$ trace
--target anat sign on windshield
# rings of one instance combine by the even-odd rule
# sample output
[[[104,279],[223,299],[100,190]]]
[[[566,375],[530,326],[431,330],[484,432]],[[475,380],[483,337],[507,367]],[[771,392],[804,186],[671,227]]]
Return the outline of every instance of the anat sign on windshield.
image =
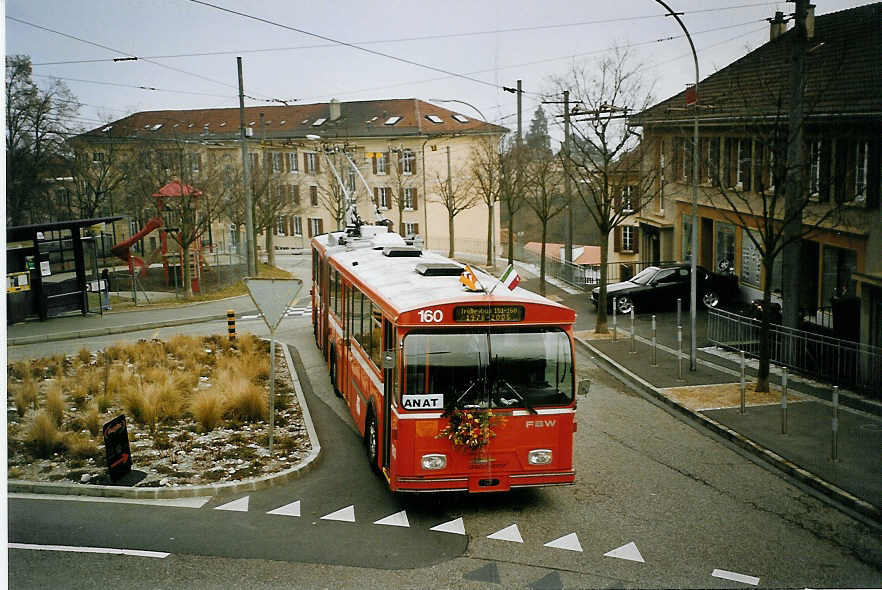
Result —
[[[425,395],[403,395],[403,407],[409,410],[432,409],[443,410],[443,394],[429,394]]]

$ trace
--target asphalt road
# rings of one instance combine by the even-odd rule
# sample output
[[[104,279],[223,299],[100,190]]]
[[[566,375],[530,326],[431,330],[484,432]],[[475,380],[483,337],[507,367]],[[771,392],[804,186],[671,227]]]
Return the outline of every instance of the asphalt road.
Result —
[[[9,542],[145,550],[169,553],[165,558],[9,549],[9,588],[89,588],[114,586],[129,588],[279,588],[720,587],[773,586],[804,587],[876,587],[882,585],[882,545],[879,530],[867,528],[613,381],[580,353],[579,371],[593,379],[590,395],[579,403],[575,451],[578,477],[574,486],[489,495],[397,495],[389,493],[369,468],[345,407],[330,389],[326,369],[314,345],[308,316],[284,319],[276,337],[296,349],[309,405],[324,449],[318,467],[298,480],[247,495],[247,511],[215,510],[219,506],[245,498],[246,494],[214,499],[197,508],[10,497],[8,502]],[[430,527],[462,517],[466,535],[430,531]],[[382,526],[373,522],[404,510],[410,527]],[[604,556],[633,543],[643,562]],[[487,538],[515,524],[524,543]],[[320,517],[351,506],[355,522],[328,521]],[[581,551],[545,546],[574,533]],[[300,500],[301,517],[266,513]],[[241,322],[241,330],[266,333],[261,321]],[[223,333],[226,324],[217,321],[192,328]]]

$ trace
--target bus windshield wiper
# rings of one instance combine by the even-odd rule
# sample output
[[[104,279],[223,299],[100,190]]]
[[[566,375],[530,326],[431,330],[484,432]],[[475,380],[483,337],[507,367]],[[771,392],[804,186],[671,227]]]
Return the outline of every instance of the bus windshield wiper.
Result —
[[[445,412],[448,412],[459,404],[462,399],[466,397],[475,386],[478,382],[478,380],[473,380],[466,389],[463,393],[450,403],[445,406]]]
[[[498,382],[505,386],[507,389],[523,402],[524,405],[531,414],[538,414],[538,412],[533,408],[524,395],[517,391],[508,381],[503,378],[499,378]]]

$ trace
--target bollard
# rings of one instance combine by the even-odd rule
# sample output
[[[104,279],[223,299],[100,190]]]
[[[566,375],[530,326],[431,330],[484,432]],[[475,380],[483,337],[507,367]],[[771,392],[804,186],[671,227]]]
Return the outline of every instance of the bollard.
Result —
[[[631,325],[631,335],[630,342],[631,346],[630,350],[630,354],[636,354],[635,335],[635,318],[634,309],[632,308],[630,313]]]
[[[682,300],[681,298],[677,298],[677,326],[681,326],[681,318]]]
[[[612,338],[613,342],[617,342],[617,317],[616,312],[617,302],[617,298],[613,296],[613,303],[612,307],[613,317],[613,334]]]
[[[677,341],[678,345],[677,358],[677,365],[678,381],[684,381],[682,367],[682,326],[678,325],[677,330]]]
[[[788,371],[786,367],[783,367],[782,374],[782,385],[781,408],[782,413],[781,416],[781,434],[787,434],[788,428],[787,390]]]
[[[745,390],[746,386],[745,381],[745,359],[744,352],[742,349],[740,352],[740,413],[743,414],[745,413]]]
[[[656,317],[653,313],[652,318],[652,338],[651,361],[651,366],[658,366],[657,359],[657,350],[656,327]]]
[[[234,310],[227,310],[228,335],[228,340],[232,341],[236,340],[235,314]]]
[[[839,387],[834,385],[832,395],[833,408],[832,427],[831,455],[833,462],[838,461],[838,415],[839,393]]]

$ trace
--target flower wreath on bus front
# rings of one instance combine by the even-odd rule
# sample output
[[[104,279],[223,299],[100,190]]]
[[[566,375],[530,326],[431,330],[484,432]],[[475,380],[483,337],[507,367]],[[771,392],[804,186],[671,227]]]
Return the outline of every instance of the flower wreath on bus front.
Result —
[[[443,417],[449,418],[449,423],[435,438],[446,438],[451,441],[454,447],[475,451],[488,444],[492,438],[496,436],[493,428],[503,423],[505,418],[501,416],[494,415],[491,410],[478,410],[450,409],[444,412]]]

